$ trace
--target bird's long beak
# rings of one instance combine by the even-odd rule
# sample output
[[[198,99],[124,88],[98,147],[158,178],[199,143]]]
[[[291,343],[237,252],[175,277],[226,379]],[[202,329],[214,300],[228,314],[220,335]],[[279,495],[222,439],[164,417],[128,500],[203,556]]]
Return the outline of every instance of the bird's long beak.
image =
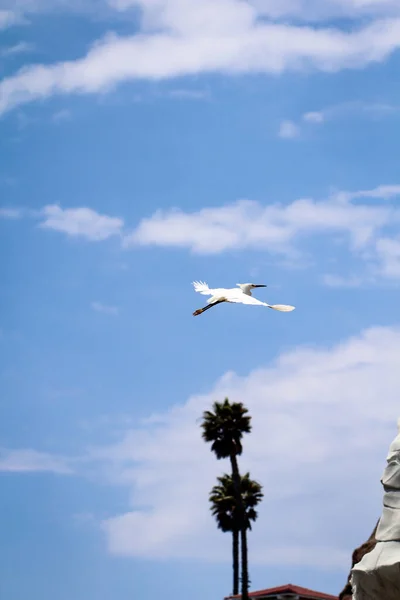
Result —
[[[263,284],[254,284],[254,288],[260,288],[267,287],[267,285]]]

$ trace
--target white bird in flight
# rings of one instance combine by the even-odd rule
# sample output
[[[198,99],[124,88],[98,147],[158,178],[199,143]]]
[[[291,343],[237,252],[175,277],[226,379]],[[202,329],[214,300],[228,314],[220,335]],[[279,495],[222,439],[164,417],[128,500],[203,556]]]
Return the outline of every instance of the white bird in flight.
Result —
[[[193,284],[195,291],[203,295],[208,295],[212,297],[208,299],[206,306],[197,310],[193,313],[193,317],[201,314],[212,307],[224,302],[263,306],[282,312],[289,312],[295,310],[294,306],[278,304],[274,305],[268,304],[257,299],[252,296],[251,290],[255,288],[267,287],[266,285],[249,283],[243,284],[235,284],[239,287],[230,289],[220,288],[210,289],[207,284],[203,282],[195,281]]]

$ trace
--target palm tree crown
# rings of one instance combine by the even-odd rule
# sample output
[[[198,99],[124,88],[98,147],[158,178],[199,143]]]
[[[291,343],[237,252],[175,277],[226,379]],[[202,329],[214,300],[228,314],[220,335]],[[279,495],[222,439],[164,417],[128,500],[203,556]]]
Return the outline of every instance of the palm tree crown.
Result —
[[[242,445],[241,441],[244,433],[250,433],[251,429],[251,418],[248,414],[248,411],[242,403],[232,403],[226,398],[223,403],[214,402],[212,411],[205,411],[203,415],[202,430],[203,428],[202,437],[207,442],[211,442],[211,448],[218,459],[228,458],[233,455],[240,455],[242,452]]]
[[[218,484],[212,488],[209,498],[211,505],[211,512],[216,519],[218,527],[223,531],[233,531],[233,529],[238,528],[237,517],[234,482],[230,475],[226,474],[217,478]],[[240,484],[240,489],[245,511],[245,523],[246,529],[251,529],[251,522],[255,521],[258,515],[255,508],[261,501],[263,497],[262,486],[256,481],[250,479],[250,474],[247,473],[241,477]]]

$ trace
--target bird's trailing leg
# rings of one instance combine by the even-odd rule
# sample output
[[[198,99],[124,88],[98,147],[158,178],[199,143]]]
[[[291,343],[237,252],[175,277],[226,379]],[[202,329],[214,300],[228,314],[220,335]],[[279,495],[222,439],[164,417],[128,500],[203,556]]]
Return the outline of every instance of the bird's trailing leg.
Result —
[[[218,304],[227,301],[224,299],[220,299],[208,305],[193,312],[193,316],[197,316],[201,314],[205,311],[209,309]]]

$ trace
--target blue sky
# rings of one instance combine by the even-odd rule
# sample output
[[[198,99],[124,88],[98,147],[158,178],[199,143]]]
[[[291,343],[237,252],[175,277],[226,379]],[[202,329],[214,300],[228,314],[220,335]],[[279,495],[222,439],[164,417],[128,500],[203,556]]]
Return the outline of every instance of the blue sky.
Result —
[[[250,539],[250,569],[253,590],[291,582],[335,594],[345,585],[352,549],[369,535],[381,510],[380,480],[389,444],[395,434],[398,405],[400,336],[398,298],[400,276],[399,71],[400,11],[397,0],[262,1],[202,0],[18,1],[3,1],[0,10],[0,241],[1,245],[0,346],[1,596],[16,600],[27,594],[34,600],[106,600],[162,597],[221,598],[231,592],[230,539],[216,530],[206,500],[216,476],[229,467],[215,461],[200,438],[198,419],[212,401],[228,397],[247,403],[253,416],[254,433],[247,439],[241,465],[264,485],[265,499]],[[190,285],[197,278],[217,287],[250,281],[269,284],[257,297],[269,302],[295,304],[296,312],[271,314],[255,307],[221,306],[195,319],[191,313],[205,301]]]

